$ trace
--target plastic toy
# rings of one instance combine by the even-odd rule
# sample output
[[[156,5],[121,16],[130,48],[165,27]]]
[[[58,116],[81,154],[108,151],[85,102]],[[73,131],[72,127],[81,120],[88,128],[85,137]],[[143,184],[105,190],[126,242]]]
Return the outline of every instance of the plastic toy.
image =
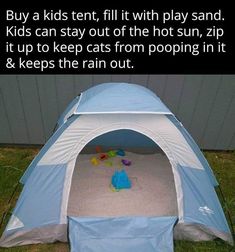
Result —
[[[101,160],[104,160],[108,158],[108,155],[104,153],[101,153],[99,156],[100,161]]]
[[[128,166],[132,165],[131,164],[131,161],[130,160],[122,159],[121,161],[123,165]]]
[[[109,153],[107,153],[109,157],[115,157],[116,156],[116,152],[111,150],[109,151],[107,152]]]
[[[99,165],[99,160],[95,157],[94,157],[91,159],[91,163],[96,166]]]
[[[96,149],[96,153],[101,153],[102,151],[102,150],[100,146],[96,146],[95,149]]]
[[[112,184],[110,184],[110,188],[112,192],[119,192],[121,190],[114,188]]]
[[[107,160],[104,162],[105,166],[111,167],[112,165],[112,161]]]
[[[127,174],[124,169],[120,171],[115,171],[112,177],[111,183],[114,188],[118,190],[121,189],[127,189],[131,188],[131,183],[129,179]]]
[[[116,154],[119,156],[125,156],[125,154],[124,150],[120,149],[118,150],[117,150]]]

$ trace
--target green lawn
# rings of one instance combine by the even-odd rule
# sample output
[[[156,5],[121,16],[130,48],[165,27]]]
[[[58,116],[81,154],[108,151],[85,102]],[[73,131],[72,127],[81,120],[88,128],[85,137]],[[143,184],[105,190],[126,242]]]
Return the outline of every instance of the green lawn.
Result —
[[[12,201],[11,206],[7,203],[12,193],[15,186],[26,168],[39,150],[37,149],[4,148],[0,148],[0,218],[2,218],[3,213],[8,209],[14,205],[22,188],[19,187]],[[235,223],[235,152],[205,152],[205,156],[211,165],[220,184],[226,199],[226,204],[222,204],[224,208],[229,209],[233,223]],[[220,240],[218,240],[211,242],[199,242],[177,241],[175,243],[175,252],[185,252],[189,251],[196,252],[220,252],[235,251],[235,248]],[[0,248],[0,251],[10,252],[40,252],[44,251],[57,252],[64,252],[69,251],[68,244],[57,243],[55,244],[34,245],[4,249],[6,248]],[[0,233],[2,233],[9,217],[9,213],[5,219],[4,223],[0,229]]]

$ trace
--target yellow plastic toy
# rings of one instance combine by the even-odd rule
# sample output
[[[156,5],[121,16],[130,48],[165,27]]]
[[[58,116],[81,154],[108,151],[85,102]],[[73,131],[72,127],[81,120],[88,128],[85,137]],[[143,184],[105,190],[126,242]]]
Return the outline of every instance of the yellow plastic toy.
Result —
[[[111,167],[112,165],[112,161],[107,160],[104,162],[105,166]]]
[[[96,166],[99,165],[99,160],[95,157],[94,157],[91,159],[91,163]]]
[[[111,183],[110,186],[109,186],[111,191],[114,192],[119,192],[120,190],[121,189],[116,189]]]

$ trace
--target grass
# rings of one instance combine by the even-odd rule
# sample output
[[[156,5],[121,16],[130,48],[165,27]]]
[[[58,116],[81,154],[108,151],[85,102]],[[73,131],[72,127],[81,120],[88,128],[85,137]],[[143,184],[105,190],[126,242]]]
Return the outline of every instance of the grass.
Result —
[[[11,204],[7,203],[17,183],[25,170],[31,161],[38,152],[38,149],[4,148],[0,148],[0,218],[2,218],[3,213],[10,208],[11,209],[15,204],[22,188],[18,187]],[[224,196],[226,199],[226,204],[222,204],[225,210],[229,209],[232,221],[235,223],[235,192],[234,188],[235,176],[235,152],[204,152],[205,156],[213,168],[216,177],[223,191]],[[175,252],[182,252],[189,251],[196,252],[222,252],[235,251],[235,249],[226,243],[218,239],[218,240],[207,242],[174,241]],[[0,248],[0,252],[42,252],[46,251],[55,252],[66,252],[70,250],[68,244],[62,243],[56,243],[54,244],[45,244],[33,245],[11,248]],[[11,214],[8,214],[5,219],[4,223],[0,229],[0,233],[2,233]]]

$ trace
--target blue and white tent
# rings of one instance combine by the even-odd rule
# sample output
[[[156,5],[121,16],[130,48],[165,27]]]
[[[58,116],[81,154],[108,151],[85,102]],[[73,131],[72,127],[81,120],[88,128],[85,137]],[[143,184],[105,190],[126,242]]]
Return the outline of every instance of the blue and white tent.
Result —
[[[171,251],[173,232],[175,239],[204,240],[210,240],[218,237],[233,244],[232,237],[224,214],[214,188],[218,184],[208,163],[198,147],[184,127],[171,112],[153,92],[139,85],[122,83],[106,83],[90,88],[74,99],[60,118],[55,132],[32,162],[21,179],[24,187],[8,224],[0,241],[0,245],[6,247],[36,243],[50,243],[56,241],[66,242],[69,233],[72,249],[77,246],[77,251],[100,251],[130,251],[130,247],[135,251]],[[111,218],[98,216],[83,218],[69,216],[67,211],[71,184],[76,159],[84,147],[99,137],[104,135],[109,136],[105,138],[106,144],[118,140],[123,131],[132,133],[129,142],[133,140],[137,146],[143,145],[142,138],[135,142],[135,133],[144,136],[160,147],[169,160],[173,173],[175,188],[178,214],[174,216],[119,216]],[[118,135],[112,134],[119,131]]]

